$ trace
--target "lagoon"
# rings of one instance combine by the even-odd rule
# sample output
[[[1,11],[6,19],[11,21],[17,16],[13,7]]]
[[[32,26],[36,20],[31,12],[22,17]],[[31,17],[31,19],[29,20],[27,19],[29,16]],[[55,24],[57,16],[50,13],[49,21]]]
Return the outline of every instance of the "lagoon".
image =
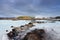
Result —
[[[27,20],[19,20],[15,21],[9,20],[0,20],[0,40],[2,40],[3,35],[7,34],[6,33],[6,30],[11,31],[12,27],[11,29],[11,26],[20,27],[22,25],[24,25],[30,22],[30,19],[29,21]],[[38,29],[42,28],[46,30],[48,34],[49,33],[51,32],[51,35],[54,34],[53,39],[56,37],[57,37],[56,40],[59,40],[60,38],[60,30],[59,32],[60,28],[60,22],[59,21],[53,22],[55,23],[49,23],[47,20],[47,23],[37,24],[35,24],[36,26],[30,29],[36,28],[40,28]],[[54,29],[54,32],[51,30]],[[55,36],[55,37],[54,38],[54,36]]]
[[[12,27],[11,29],[11,26],[16,26],[14,27],[19,26],[29,23],[29,21],[21,20],[16,21],[8,20],[0,20],[0,40],[2,40],[2,37],[5,33],[6,35],[6,30],[11,31]]]

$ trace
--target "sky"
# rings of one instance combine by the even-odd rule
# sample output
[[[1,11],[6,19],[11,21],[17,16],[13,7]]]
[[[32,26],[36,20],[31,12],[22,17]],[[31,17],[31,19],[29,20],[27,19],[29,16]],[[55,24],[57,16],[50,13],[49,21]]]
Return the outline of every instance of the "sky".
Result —
[[[23,15],[25,16],[29,15],[27,16],[60,16],[60,0],[0,0],[0,17],[10,17],[23,16]]]

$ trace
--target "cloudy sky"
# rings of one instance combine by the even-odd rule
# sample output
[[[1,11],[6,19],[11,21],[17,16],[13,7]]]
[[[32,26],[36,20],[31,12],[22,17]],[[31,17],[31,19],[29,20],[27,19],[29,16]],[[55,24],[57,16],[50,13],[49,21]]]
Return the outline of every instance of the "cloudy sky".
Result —
[[[12,17],[24,15],[35,16],[60,16],[60,0],[0,0],[0,17]]]

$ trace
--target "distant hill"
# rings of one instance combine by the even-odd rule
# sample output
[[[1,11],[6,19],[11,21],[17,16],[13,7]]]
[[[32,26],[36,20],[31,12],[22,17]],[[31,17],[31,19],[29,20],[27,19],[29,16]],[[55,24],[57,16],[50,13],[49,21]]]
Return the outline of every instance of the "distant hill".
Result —
[[[16,18],[19,19],[32,19],[36,17],[28,16],[20,16]]]

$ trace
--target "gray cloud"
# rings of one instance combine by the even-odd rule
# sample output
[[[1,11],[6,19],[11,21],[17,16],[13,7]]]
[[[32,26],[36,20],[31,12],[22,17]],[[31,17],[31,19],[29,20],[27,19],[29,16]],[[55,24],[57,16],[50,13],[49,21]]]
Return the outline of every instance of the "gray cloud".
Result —
[[[55,0],[0,0],[0,16],[7,16],[8,17],[13,16],[26,15],[34,16],[37,15],[46,15],[47,14],[51,16],[52,14],[52,16],[55,15],[60,15],[59,12],[60,14],[60,5],[58,0],[53,1]],[[56,3],[57,3],[57,4],[56,5]]]

